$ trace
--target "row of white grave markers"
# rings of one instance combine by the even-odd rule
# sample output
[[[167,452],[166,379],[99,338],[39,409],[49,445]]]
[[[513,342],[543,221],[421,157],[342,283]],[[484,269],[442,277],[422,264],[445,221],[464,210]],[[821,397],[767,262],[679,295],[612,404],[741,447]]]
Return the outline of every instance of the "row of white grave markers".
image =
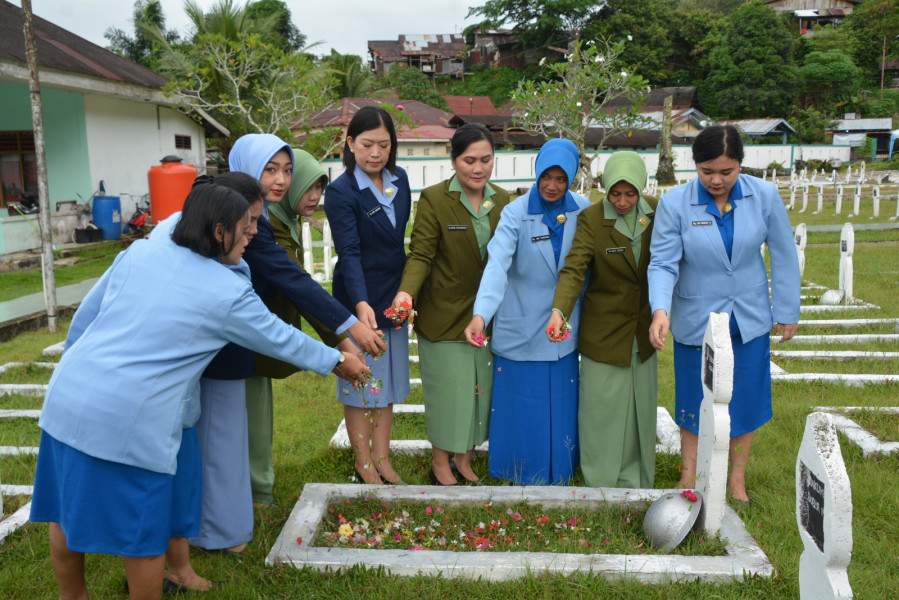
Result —
[[[872,189],[872,214],[870,218],[880,218],[881,186],[876,184]],[[847,216],[851,218],[860,216],[862,199],[862,192],[861,185],[857,184],[854,188],[853,197],[853,211]],[[816,203],[816,209],[812,214],[818,215],[824,211],[824,193],[825,185],[816,183],[817,192]],[[834,215],[841,215],[844,193],[844,185],[838,185],[835,192]],[[809,197],[809,184],[803,184],[802,189],[802,200],[801,207],[798,213],[804,213],[808,209]],[[790,184],[790,199],[788,205],[788,210],[794,210],[796,203],[796,184]],[[899,217],[899,202],[897,202],[897,215],[888,219],[892,221]],[[897,201],[899,201],[899,186],[897,186]]]
[[[804,550],[800,557],[800,600],[832,600],[853,598],[847,572],[852,550],[852,510],[851,487],[843,459],[832,414],[815,412],[808,416],[804,434],[797,457],[795,475],[797,523]],[[703,495],[703,505],[697,524],[712,536],[719,533],[726,506],[725,500],[730,440],[729,404],[732,396],[734,360],[729,329],[729,314],[711,312],[704,337],[701,374],[704,394],[700,410],[696,487]]]

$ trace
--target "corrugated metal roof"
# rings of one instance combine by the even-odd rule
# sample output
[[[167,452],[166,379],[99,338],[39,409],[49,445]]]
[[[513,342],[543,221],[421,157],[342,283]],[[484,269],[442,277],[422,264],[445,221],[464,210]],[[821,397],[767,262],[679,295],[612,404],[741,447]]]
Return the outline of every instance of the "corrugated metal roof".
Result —
[[[733,125],[739,128],[747,134],[752,135],[764,135],[776,130],[791,132],[795,133],[795,130],[783,118],[766,118],[762,119],[751,119],[723,121],[720,123]]]
[[[865,119],[845,119],[837,121],[837,123],[832,129],[835,131],[888,131],[892,129],[892,118],[867,118]]]

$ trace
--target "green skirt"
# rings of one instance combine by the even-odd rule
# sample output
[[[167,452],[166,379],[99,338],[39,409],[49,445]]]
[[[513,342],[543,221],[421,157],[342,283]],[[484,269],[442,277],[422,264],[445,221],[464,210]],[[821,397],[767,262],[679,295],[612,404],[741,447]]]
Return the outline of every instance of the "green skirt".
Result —
[[[490,405],[492,393],[492,370],[493,356],[488,348],[475,348],[463,341],[449,341],[431,342],[418,335],[420,366],[426,416],[428,439],[432,446],[449,452],[464,453],[487,440],[489,428]]]
[[[582,355],[580,377],[580,395],[578,421],[581,450],[581,468],[586,484],[595,487],[652,488],[654,483],[657,409],[657,353],[641,364],[636,342],[634,341],[630,368],[598,362]]]

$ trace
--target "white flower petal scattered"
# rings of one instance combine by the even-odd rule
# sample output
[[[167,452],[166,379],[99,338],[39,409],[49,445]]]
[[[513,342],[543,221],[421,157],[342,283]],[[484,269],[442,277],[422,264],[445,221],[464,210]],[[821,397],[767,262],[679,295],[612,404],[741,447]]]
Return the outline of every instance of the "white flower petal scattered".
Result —
[[[627,75],[626,71],[622,71],[621,74],[622,77],[627,77]]]
[[[544,57],[539,61],[539,65],[541,66],[545,65],[546,61],[546,57]]]
[[[583,106],[582,105],[582,103],[580,102],[576,102],[576,106],[579,107]]]
[[[633,39],[631,35],[628,35],[627,37],[628,41],[632,41]]]

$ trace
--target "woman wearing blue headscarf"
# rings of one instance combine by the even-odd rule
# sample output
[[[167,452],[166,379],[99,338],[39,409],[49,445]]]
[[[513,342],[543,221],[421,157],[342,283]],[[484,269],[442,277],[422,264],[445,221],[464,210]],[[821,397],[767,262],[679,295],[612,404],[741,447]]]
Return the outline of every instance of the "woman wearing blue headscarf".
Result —
[[[528,193],[511,202],[503,211],[496,232],[488,245],[489,260],[483,275],[474,305],[474,317],[465,331],[468,342],[477,346],[487,324],[493,319],[491,347],[495,357],[492,404],[489,432],[489,476],[523,484],[563,484],[569,480],[579,460],[577,419],[578,405],[578,363],[576,344],[580,307],[579,299],[570,315],[571,337],[556,344],[549,342],[543,330],[544,316],[550,312],[554,290],[573,240],[579,212],[591,204],[586,198],[569,190],[578,168],[579,154],[576,145],[566,139],[551,139],[541,149],[536,160],[537,180]]]
[[[562,326],[564,316],[577,309],[577,302],[582,299],[581,332],[577,342],[581,356],[579,422],[581,446],[581,470],[587,485],[597,487],[652,488],[654,483],[657,397],[657,356],[649,340],[650,313],[648,297],[647,270],[650,262],[649,241],[652,235],[655,203],[641,197],[647,178],[646,165],[638,153],[627,151],[614,153],[604,166],[602,180],[607,193],[605,199],[582,211],[565,266],[560,272],[547,334]]]

